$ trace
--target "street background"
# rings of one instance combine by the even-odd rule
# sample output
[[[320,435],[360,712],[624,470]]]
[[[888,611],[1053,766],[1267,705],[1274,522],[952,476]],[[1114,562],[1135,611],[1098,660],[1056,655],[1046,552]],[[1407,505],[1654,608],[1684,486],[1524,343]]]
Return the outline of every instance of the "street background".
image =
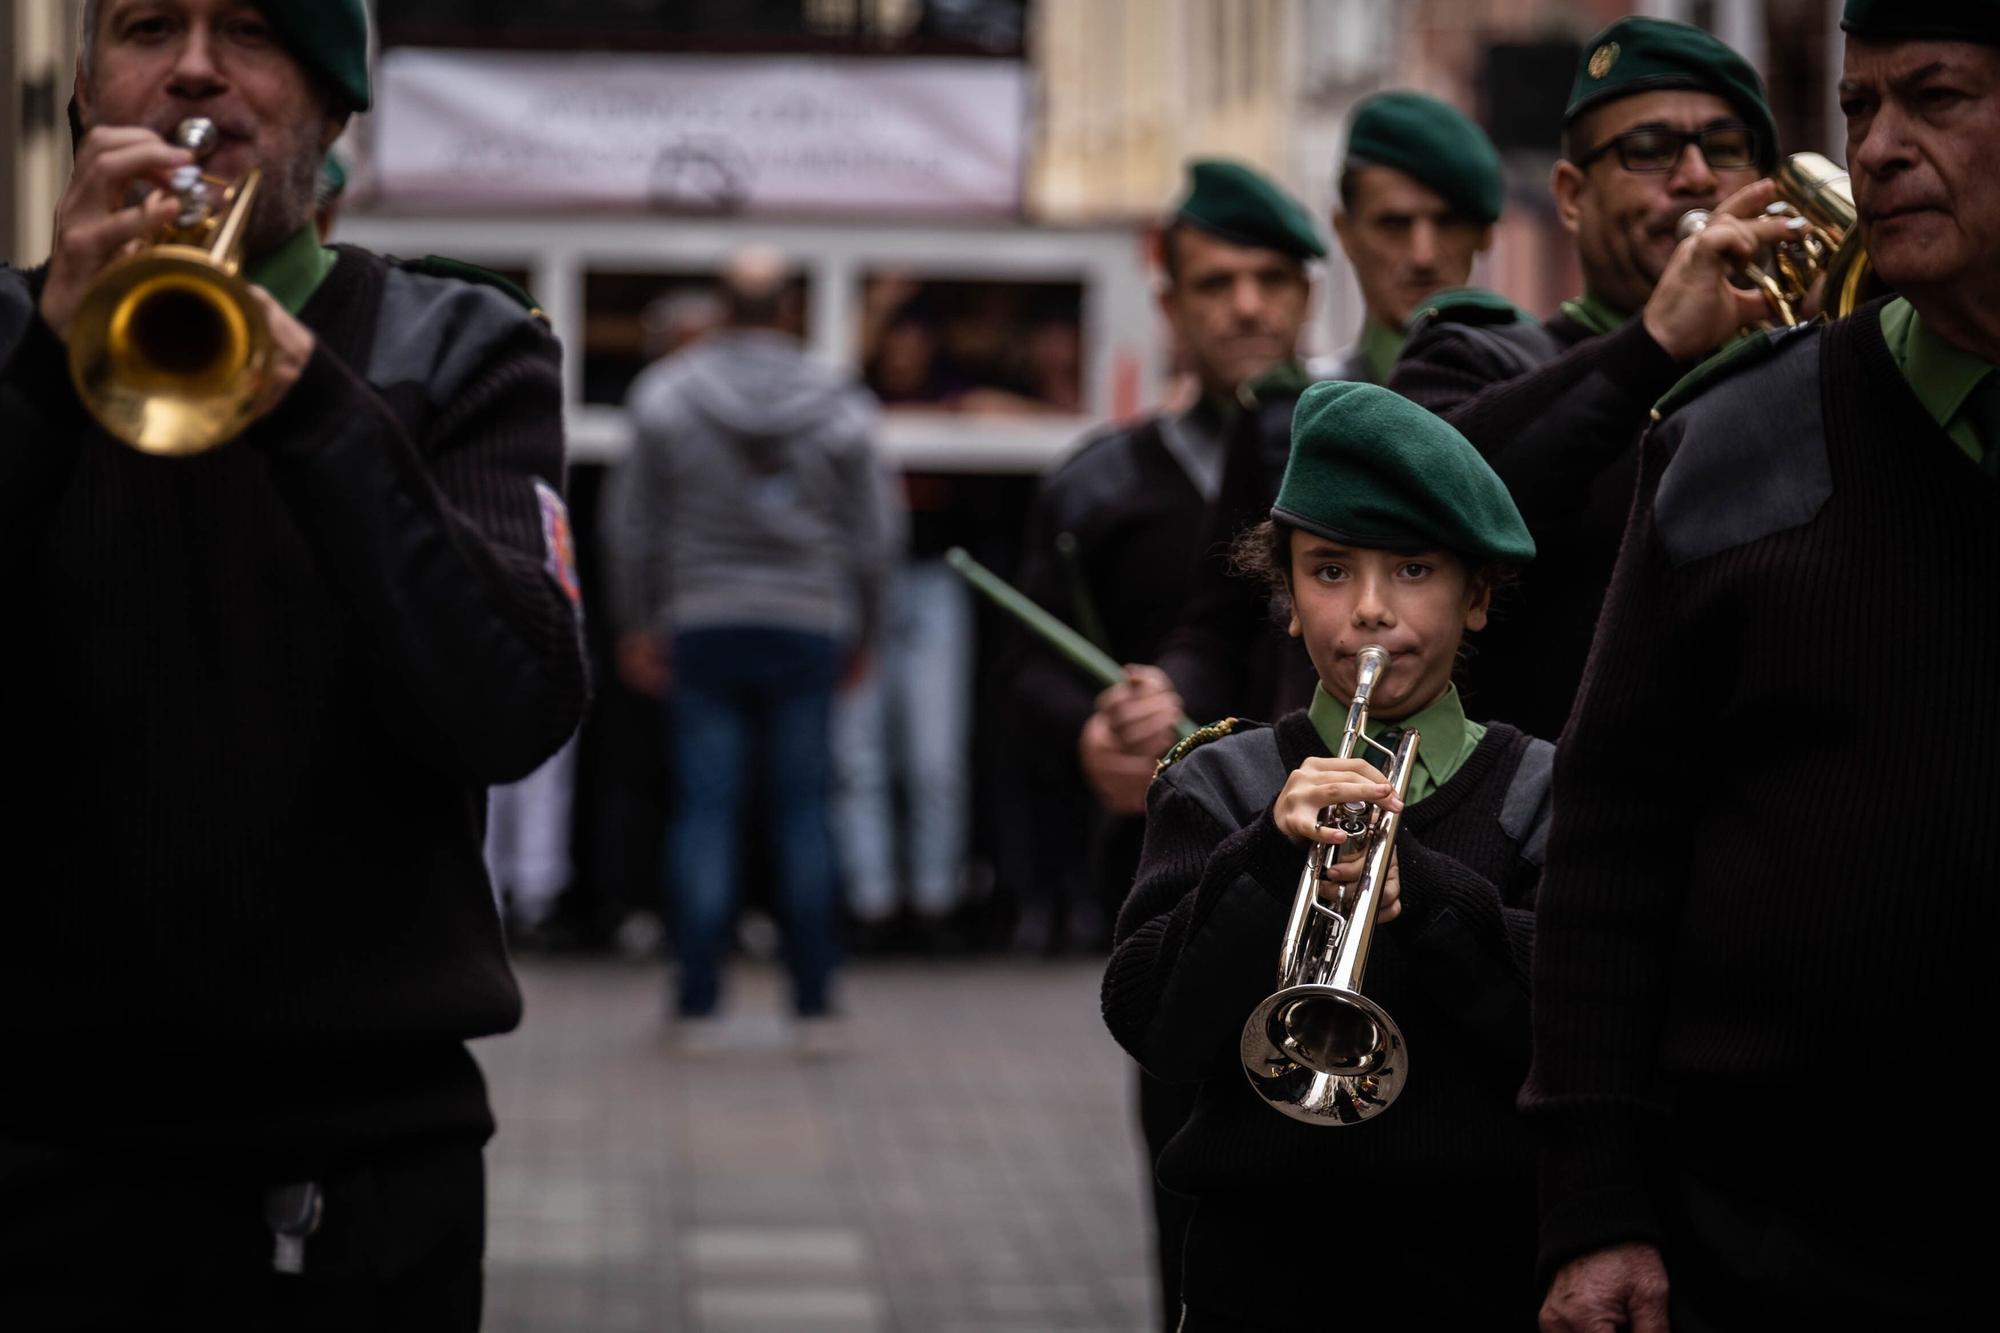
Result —
[[[501,1130],[489,1149],[488,1321],[491,1333],[735,1333],[786,1328],[828,1333],[1039,1333],[1061,1329],[1126,1333],[1150,1327],[1151,1285],[1129,1062],[1096,1019],[1097,964],[1087,961],[898,962],[856,966],[845,979],[850,1022],[841,1052],[803,1057],[787,1040],[779,975],[763,968],[742,969],[726,1053],[687,1057],[671,1047],[656,968],[594,960],[523,965],[528,1017],[519,1033],[474,1046],[489,1079]]]

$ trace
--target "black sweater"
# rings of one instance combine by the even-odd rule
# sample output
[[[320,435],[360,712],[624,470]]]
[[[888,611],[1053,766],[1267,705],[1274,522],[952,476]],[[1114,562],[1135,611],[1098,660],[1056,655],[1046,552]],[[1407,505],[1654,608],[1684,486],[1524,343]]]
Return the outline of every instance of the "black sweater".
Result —
[[[1209,505],[1194,549],[1199,559],[1190,578],[1190,594],[1176,625],[1161,643],[1157,661],[1181,693],[1188,715],[1199,723],[1230,716],[1275,717],[1310,703],[1316,679],[1308,656],[1299,650],[1274,612],[1270,590],[1261,579],[1234,572],[1230,553],[1241,533],[1268,518],[1288,459],[1296,395],[1273,395],[1237,415],[1217,495]]]
[[[0,271],[0,555],[13,580],[10,639],[0,665],[0,847],[5,847],[6,929],[0,933],[0,1133],[134,1146],[279,1168],[393,1136],[488,1132],[484,1091],[462,1041],[512,1027],[520,1010],[481,858],[485,785],[526,774],[574,728],[585,698],[578,615],[545,539],[563,466],[556,345],[544,329],[499,293],[346,250],[301,314],[318,348],[283,405],[239,440],[193,460],[152,459],[113,442],[81,414],[55,337],[33,311],[40,276]]]
[[[1395,1107],[1363,1125],[1335,1128],[1302,1125],[1268,1107],[1248,1085],[1237,1055],[1242,1023],[1275,988],[1278,950],[1305,856],[1278,831],[1269,809],[1287,774],[1326,749],[1304,711],[1256,728],[1201,746],[1163,773],[1149,793],[1145,850],[1137,880],[1121,917],[1103,988],[1104,1018],[1117,1040],[1157,1078],[1200,1085],[1195,1113],[1158,1163],[1161,1184],[1198,1199],[1197,1231],[1187,1253],[1189,1298],[1197,1306],[1225,1307],[1271,1281],[1270,1272],[1237,1271],[1243,1247],[1289,1247],[1301,1235],[1317,1247],[1319,1271],[1336,1282],[1369,1275],[1336,1271],[1345,1251],[1358,1266],[1380,1248],[1365,1240],[1343,1249],[1326,1231],[1323,1210],[1343,1199],[1356,1200],[1360,1225],[1398,1245],[1477,1251],[1501,1271],[1515,1320],[1531,1318],[1532,1152],[1512,1104],[1528,1059],[1527,986],[1550,747],[1497,723],[1443,788],[1409,807],[1398,841],[1404,916],[1376,934],[1364,988],[1403,1028],[1412,1075]]]
[[[1469,655],[1465,685],[1467,707],[1545,737],[1559,734],[1574,698],[1624,525],[1636,473],[1637,443],[1653,404],[1690,368],[1662,350],[1637,319],[1604,336],[1559,313],[1541,325],[1486,326],[1474,331],[1449,322],[1432,323],[1411,338],[1388,386],[1439,415],[1464,433],[1507,485],[1537,544],[1537,558],[1496,606],[1492,620]],[[1523,355],[1497,356],[1493,339],[1509,339]],[[1524,374],[1522,360],[1541,362]]]
[[[1850,320],[1781,340],[1766,361],[1713,385],[1649,434],[1631,524],[1556,774],[1557,816],[1541,895],[1535,975],[1535,1061],[1522,1104],[1545,1132],[1543,1271],[1594,1248],[1660,1234],[1648,1175],[1666,1148],[1739,1181],[1752,1168],[1793,1206],[1834,1211],[1860,1234],[1921,1224],[1909,1190],[1992,1168],[1984,1079],[1966,1070],[1965,1038],[1990,1031],[1995,1014],[1996,867],[2000,867],[2000,701],[1994,579],[2000,568],[2000,488],[1954,445],[1908,390],[1869,307]]]
[[[1163,442],[1157,420],[1093,435],[1042,481],[1033,507],[1017,579],[1019,589],[1071,626],[1087,633],[1093,614],[1101,626],[1105,649],[1121,664],[1150,662],[1182,610],[1189,590],[1205,501]],[[1104,686],[1023,629],[1014,642],[1009,671],[1019,714],[1036,743],[1061,772],[1076,772],[1076,744]],[[1064,533],[1075,539],[1074,555],[1066,561],[1056,544]]]

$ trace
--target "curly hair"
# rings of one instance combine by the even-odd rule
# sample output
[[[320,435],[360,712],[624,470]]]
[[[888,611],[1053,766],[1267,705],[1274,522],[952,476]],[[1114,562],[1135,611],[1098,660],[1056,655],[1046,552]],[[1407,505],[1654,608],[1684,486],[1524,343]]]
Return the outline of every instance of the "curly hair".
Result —
[[[1241,531],[1232,542],[1228,554],[1228,568],[1231,574],[1262,583],[1271,596],[1273,621],[1282,626],[1289,622],[1291,611],[1291,538],[1297,527],[1279,519],[1267,519]],[[1471,588],[1490,590],[1497,605],[1519,577],[1516,568],[1495,561],[1477,565],[1467,562]]]

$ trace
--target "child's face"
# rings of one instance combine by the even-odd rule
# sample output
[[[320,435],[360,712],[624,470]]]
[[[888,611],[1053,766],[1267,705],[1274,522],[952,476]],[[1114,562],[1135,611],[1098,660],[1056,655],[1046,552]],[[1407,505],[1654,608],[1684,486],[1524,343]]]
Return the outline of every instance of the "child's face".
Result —
[[[1463,633],[1484,628],[1491,589],[1476,583],[1462,559],[1445,551],[1410,553],[1351,546],[1302,531],[1291,533],[1291,635],[1301,638],[1327,692],[1343,702],[1353,696],[1358,650],[1377,643],[1391,652],[1391,663],[1372,693],[1371,715],[1394,721],[1418,712],[1445,692]]]

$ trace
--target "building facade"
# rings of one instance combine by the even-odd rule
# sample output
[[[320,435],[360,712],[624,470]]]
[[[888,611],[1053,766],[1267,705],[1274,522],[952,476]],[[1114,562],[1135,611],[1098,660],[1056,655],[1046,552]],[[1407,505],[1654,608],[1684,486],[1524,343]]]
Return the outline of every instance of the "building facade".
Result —
[[[0,0],[0,93],[0,261],[18,264],[38,263],[48,252],[56,204],[69,173],[70,150],[65,113],[70,91],[78,8],[71,0]]]

